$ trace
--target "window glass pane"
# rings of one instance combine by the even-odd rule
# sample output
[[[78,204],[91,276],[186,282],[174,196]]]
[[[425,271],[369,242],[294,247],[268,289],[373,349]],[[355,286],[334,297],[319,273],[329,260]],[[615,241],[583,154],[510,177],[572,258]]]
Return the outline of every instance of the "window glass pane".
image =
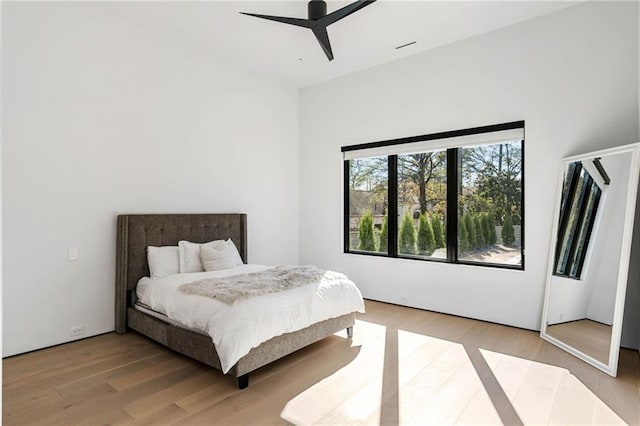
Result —
[[[588,200],[584,209],[584,218],[578,233],[577,242],[577,247],[572,258],[572,267],[569,275],[574,278],[579,278],[582,267],[581,266],[584,259],[585,252],[588,246],[596,210],[595,207],[600,195],[600,189],[596,184],[592,182],[589,190],[584,192],[588,192]]]
[[[521,227],[522,211],[522,145],[520,140],[509,143],[465,148],[459,149],[460,172],[458,194],[458,258],[463,261],[483,262],[495,264],[522,265]]]
[[[590,175],[583,169],[581,169],[574,194],[569,204],[567,204],[569,217],[562,238],[562,244],[556,270],[560,275],[565,275],[577,226],[579,215],[585,194],[585,188],[586,178]]]
[[[561,211],[564,211],[566,204],[568,200],[569,190],[575,178],[576,172],[579,172],[581,169],[581,164],[574,162],[569,165],[565,173],[565,178],[563,186],[563,190],[561,204]]]
[[[428,258],[447,259],[446,240],[446,220],[447,179],[446,150],[412,154],[398,155],[398,254]]]
[[[560,214],[557,243],[555,257],[555,266],[554,273],[564,271],[566,264],[568,251],[563,253],[562,247],[566,247],[566,236],[565,232],[568,223],[571,209],[569,207],[573,199],[574,194],[579,182],[582,169],[582,162],[574,162],[569,164],[565,171],[565,175],[563,183],[563,188],[561,201]]]
[[[349,250],[358,251],[387,253],[387,219],[388,197],[388,162],[387,157],[378,157],[349,160]]]

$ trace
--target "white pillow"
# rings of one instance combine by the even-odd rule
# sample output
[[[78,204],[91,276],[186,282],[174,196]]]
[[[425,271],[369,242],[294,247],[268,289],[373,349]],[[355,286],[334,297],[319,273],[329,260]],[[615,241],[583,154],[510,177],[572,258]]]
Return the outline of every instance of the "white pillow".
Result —
[[[179,252],[177,246],[166,246],[160,247],[148,246],[147,250],[148,264],[150,272],[150,277],[154,279],[179,273]]]
[[[200,258],[200,252],[201,246],[205,245],[216,246],[224,244],[225,240],[217,240],[202,244],[185,241],[179,241],[178,245],[179,253],[179,273],[201,272],[204,271]]]
[[[212,246],[213,245],[202,245],[200,248],[200,258],[205,271],[211,271],[234,268],[235,267],[243,264],[242,260],[233,242],[229,238],[224,244]]]
[[[226,240],[227,248],[228,250],[233,252],[233,254],[235,266],[240,266],[244,264],[244,263],[240,254],[239,253],[237,248],[231,239],[227,239],[229,240]]]

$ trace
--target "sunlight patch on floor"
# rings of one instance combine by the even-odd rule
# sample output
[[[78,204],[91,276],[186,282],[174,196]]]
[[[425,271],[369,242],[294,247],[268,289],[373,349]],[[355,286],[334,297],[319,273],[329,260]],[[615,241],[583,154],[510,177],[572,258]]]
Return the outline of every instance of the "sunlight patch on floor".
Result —
[[[362,346],[359,354],[353,361],[340,370],[299,394],[288,402],[281,413],[282,418],[295,425],[323,424],[327,425],[348,424],[501,424],[499,417],[463,346],[457,343],[361,321],[357,321],[352,346]]]
[[[286,404],[281,414],[283,419],[295,425],[350,423],[366,423],[372,414],[379,406],[382,384],[380,372],[383,370],[386,327],[368,322],[357,320],[355,325],[352,346],[361,346],[360,353],[351,363],[298,395]],[[344,338],[344,332],[335,334]],[[336,422],[336,418],[342,419]]]
[[[621,418],[566,369],[481,349],[482,354],[506,395],[524,424],[570,424],[593,425],[622,425],[626,424]]]
[[[439,425],[446,424],[501,424],[500,419],[480,379],[463,346],[457,343],[400,330],[398,334],[400,358],[399,369],[400,386],[399,411],[399,420],[401,424]]]

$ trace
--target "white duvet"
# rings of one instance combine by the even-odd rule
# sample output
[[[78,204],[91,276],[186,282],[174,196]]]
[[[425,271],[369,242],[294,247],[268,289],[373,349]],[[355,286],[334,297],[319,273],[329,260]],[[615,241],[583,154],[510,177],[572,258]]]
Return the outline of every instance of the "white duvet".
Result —
[[[183,293],[178,290],[179,286],[204,278],[228,276],[265,270],[270,267],[258,265],[243,265],[235,268],[220,271],[178,274],[156,279],[142,278],[138,283],[136,292],[139,300],[154,310],[187,327],[205,332],[211,336],[221,362],[222,371],[226,374],[236,362],[253,348],[278,335],[303,329],[317,322],[336,317],[355,311],[364,313],[364,303],[360,292],[353,282],[347,279],[308,285],[281,292],[262,295],[230,305],[211,298]]]

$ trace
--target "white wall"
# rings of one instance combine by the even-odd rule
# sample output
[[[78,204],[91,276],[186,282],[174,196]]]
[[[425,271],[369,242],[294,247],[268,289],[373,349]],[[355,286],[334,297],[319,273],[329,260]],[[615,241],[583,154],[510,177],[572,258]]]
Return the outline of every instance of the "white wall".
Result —
[[[625,212],[627,207],[631,161],[631,154],[618,154],[620,155],[603,157],[601,163],[610,176],[611,184],[605,188],[606,193],[604,211],[609,217],[603,220],[603,228],[597,230],[597,239],[595,243],[598,250],[594,254],[594,265],[597,269],[591,271],[587,278],[592,289],[586,318],[609,325],[613,323],[614,310],[616,297],[625,220]]]
[[[547,324],[551,325],[579,320],[587,318],[587,313],[593,288],[588,286],[585,281],[572,279],[556,276],[552,276],[551,280],[547,320]]]
[[[69,327],[83,324],[86,328],[85,336],[106,332],[114,329],[115,221],[116,213],[161,212],[244,212],[248,214],[249,261],[256,263],[295,263],[298,259],[298,195],[297,144],[298,95],[297,90],[249,73],[200,50],[108,17],[108,3],[4,3],[2,9],[3,156],[2,160],[4,248],[4,356],[69,341]],[[79,261],[67,261],[67,248],[79,247]]]
[[[539,328],[559,164],[562,157],[638,141],[638,16],[636,3],[598,3],[588,2],[556,13],[302,90],[300,98],[300,261],[343,270],[359,285],[366,297],[533,329]],[[342,162],[340,146],[526,119],[525,161],[526,239],[526,271],[517,271],[383,258],[342,253]]]

